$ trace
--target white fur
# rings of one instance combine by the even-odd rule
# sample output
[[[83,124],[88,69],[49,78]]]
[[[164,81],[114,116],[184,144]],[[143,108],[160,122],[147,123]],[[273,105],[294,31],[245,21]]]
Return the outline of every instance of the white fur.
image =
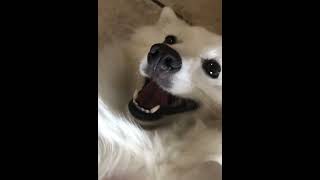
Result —
[[[214,177],[210,170],[203,168],[206,163],[215,161],[222,164],[221,143],[221,103],[222,75],[217,79],[210,79],[203,71],[201,67],[202,60],[214,58],[222,65],[221,38],[200,27],[192,27],[177,18],[171,8],[164,8],[158,21],[155,25],[143,27],[137,30],[125,47],[119,47],[114,50],[108,51],[104,49],[100,54],[99,59],[99,93],[102,97],[98,102],[98,157],[99,179],[144,180],[212,179]],[[172,88],[166,90],[176,95],[195,99],[202,103],[201,108],[193,112],[183,113],[164,118],[173,121],[171,125],[148,131],[142,129],[134,123],[134,120],[126,110],[126,106],[129,101],[134,89],[141,86],[142,76],[147,76],[143,73],[143,69],[146,64],[146,55],[152,44],[162,42],[166,35],[175,34],[178,38],[179,43],[171,46],[181,55],[183,63],[181,70],[174,75]],[[108,66],[104,65],[105,58],[108,58]],[[123,87],[118,92],[117,87]]]
[[[106,178],[130,178],[135,177],[142,180],[160,180],[164,179],[171,180],[177,180],[183,177],[190,178],[187,172],[191,172],[199,166],[206,162],[213,161],[221,161],[221,149],[220,145],[221,137],[218,129],[209,129],[200,121],[193,121],[186,125],[176,124],[169,128],[164,128],[157,131],[148,133],[142,130],[131,121],[123,116],[118,116],[113,113],[105,106],[101,100],[98,100],[98,155],[99,179]]]
[[[198,99],[199,90],[206,94],[210,98],[214,96],[214,100],[220,103],[222,80],[222,73],[218,79],[211,79],[202,71],[201,64],[204,59],[217,59],[222,68],[222,40],[220,36],[212,33],[201,27],[191,26],[176,17],[173,11],[169,8],[164,8],[158,21],[155,25],[147,26],[137,29],[135,34],[132,36],[131,41],[136,46],[130,47],[130,53],[134,59],[141,59],[140,67],[139,68],[141,75],[146,76],[143,70],[147,65],[147,61],[146,54],[152,45],[163,41],[167,35],[176,35],[178,39],[178,43],[170,46],[176,50],[181,55],[183,63],[181,70],[174,75],[173,86],[171,89],[165,89],[173,94],[190,98],[190,97]]]
[[[144,166],[148,164],[148,157],[154,157],[148,154],[152,153],[152,149],[151,142],[149,138],[145,132],[139,128],[134,123],[123,116],[119,115],[115,115],[115,113],[111,112],[103,103],[100,98],[98,101],[98,154],[99,174],[99,178],[105,176],[110,177],[119,175],[123,174],[136,173],[140,167],[138,166]],[[134,167],[133,169],[132,164]]]

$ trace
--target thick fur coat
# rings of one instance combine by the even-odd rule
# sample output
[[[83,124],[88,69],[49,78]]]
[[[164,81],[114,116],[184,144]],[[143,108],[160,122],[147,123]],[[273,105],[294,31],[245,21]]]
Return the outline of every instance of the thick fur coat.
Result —
[[[222,177],[215,177],[213,167],[221,171],[222,160],[221,123],[222,57],[222,46],[221,37],[208,31],[201,27],[191,26],[176,17],[175,13],[169,8],[165,7],[162,12],[158,21],[153,25],[142,27],[136,30],[130,41],[122,42],[110,42],[99,54],[99,88],[98,111],[98,155],[99,179],[144,180],[153,180],[204,179],[218,179]],[[157,84],[165,91],[177,97],[192,99],[200,105],[196,110],[161,117],[158,122],[166,122],[161,126],[157,126],[148,130],[141,128],[141,122],[129,112],[127,106],[137,88],[142,87],[145,77],[150,78],[150,74],[146,73],[148,66],[148,53],[152,45],[163,42],[168,35],[176,35],[177,43],[168,46],[178,52],[182,60],[182,65],[178,72],[171,75],[169,79],[170,87],[157,80]],[[213,60],[220,66],[218,77],[212,78],[204,71],[204,62]]]

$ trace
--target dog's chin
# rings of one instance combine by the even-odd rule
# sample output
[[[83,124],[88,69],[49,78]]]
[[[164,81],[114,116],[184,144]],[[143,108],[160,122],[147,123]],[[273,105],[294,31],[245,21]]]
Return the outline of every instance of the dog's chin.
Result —
[[[132,115],[137,119],[140,124],[145,125],[156,125],[160,124],[164,122],[164,117],[191,111],[195,110],[199,107],[198,103],[194,100],[174,95],[169,92],[155,81],[150,78],[145,78],[144,84],[140,91],[136,90],[133,96],[128,105],[129,110]]]

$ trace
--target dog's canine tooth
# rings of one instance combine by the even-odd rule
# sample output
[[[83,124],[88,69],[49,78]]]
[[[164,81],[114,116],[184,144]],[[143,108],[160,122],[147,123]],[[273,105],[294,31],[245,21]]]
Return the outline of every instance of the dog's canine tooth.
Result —
[[[154,107],[149,111],[152,113],[154,113],[160,109],[160,105],[158,105]]]
[[[134,98],[133,101],[133,102],[137,108],[141,111],[143,111],[145,110],[141,107],[139,105],[135,100]]]
[[[150,110],[145,109],[142,107],[140,107],[141,110],[146,113],[150,113]]]
[[[138,91],[139,90],[135,89],[133,97],[134,100],[137,99],[138,95]]]
[[[137,103],[136,106],[140,111],[144,111],[144,110],[141,106],[140,107]]]

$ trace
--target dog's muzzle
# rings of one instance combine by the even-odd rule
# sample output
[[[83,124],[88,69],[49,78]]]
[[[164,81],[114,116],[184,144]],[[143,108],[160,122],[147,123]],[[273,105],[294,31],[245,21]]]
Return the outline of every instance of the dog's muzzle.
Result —
[[[140,125],[155,126],[166,121],[160,121],[163,116],[181,113],[185,112],[192,111],[198,108],[198,103],[192,100],[176,96],[167,91],[172,86],[173,82],[172,78],[176,72],[180,71],[182,67],[182,60],[178,52],[169,46],[163,43],[153,44],[148,53],[147,62],[147,66],[142,69],[147,76],[144,84],[140,90],[136,90],[131,101],[129,102],[128,107],[130,112],[138,121]]]

